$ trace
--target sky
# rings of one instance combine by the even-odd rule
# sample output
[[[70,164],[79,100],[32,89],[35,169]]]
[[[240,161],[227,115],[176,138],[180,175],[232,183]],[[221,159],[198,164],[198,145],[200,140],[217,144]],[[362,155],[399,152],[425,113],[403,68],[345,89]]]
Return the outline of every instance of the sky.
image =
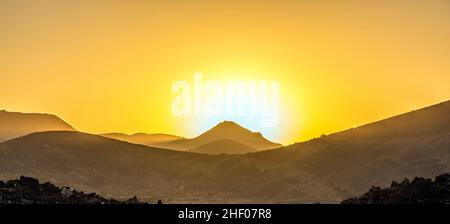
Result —
[[[217,80],[221,82],[232,80],[256,81],[263,80],[279,82],[279,124],[269,128],[261,128],[250,119],[237,118],[236,122],[254,131],[261,131],[265,137],[284,144],[288,144],[354,127],[450,99],[450,0],[441,0],[319,1],[182,1],[137,1],[1,0],[0,8],[0,109],[25,112],[40,112],[56,114],[79,130],[92,133],[118,132],[131,133],[141,132],[154,133],[166,133],[194,137],[219,122],[221,118],[189,117],[175,117],[171,112],[171,104],[175,96],[171,91],[172,86],[178,79],[193,83],[194,73],[201,72],[204,80]]]

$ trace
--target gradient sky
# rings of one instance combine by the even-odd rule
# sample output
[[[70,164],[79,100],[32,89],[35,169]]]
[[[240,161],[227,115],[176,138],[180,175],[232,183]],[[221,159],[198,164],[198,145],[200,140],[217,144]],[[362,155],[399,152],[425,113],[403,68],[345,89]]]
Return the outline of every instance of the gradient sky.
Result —
[[[43,112],[56,114],[81,131],[99,133],[116,131],[125,133],[144,132],[169,133],[192,137],[207,129],[217,121],[180,118],[172,117],[170,105],[174,96],[171,92],[171,84],[178,79],[192,82],[194,72],[202,72],[205,79],[224,80],[274,80],[280,82],[281,106],[280,123],[277,127],[261,131],[269,139],[287,144],[349,128],[450,99],[450,1],[419,0],[391,1],[236,1],[129,1],[80,1],[0,0],[0,109],[28,112]],[[240,121],[242,125],[259,132],[252,124]]]

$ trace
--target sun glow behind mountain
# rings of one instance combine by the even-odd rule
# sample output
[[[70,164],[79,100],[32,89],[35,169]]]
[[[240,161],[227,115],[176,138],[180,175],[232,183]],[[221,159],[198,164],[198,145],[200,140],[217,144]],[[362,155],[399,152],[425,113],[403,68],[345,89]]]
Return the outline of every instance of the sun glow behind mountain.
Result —
[[[117,131],[126,133],[145,132],[169,133],[193,138],[226,118],[178,118],[171,116],[170,105],[174,95],[169,91],[175,80],[191,80],[193,72],[202,71],[206,80],[275,80],[280,82],[280,124],[275,128],[261,129],[255,120],[245,118],[233,120],[252,131],[260,131],[271,140],[285,144],[352,127],[449,99],[450,65],[450,6],[448,1],[321,1],[307,3],[298,1],[213,1],[96,1],[1,1],[0,9],[0,106],[12,111],[45,112],[59,115],[79,130],[97,133]]]

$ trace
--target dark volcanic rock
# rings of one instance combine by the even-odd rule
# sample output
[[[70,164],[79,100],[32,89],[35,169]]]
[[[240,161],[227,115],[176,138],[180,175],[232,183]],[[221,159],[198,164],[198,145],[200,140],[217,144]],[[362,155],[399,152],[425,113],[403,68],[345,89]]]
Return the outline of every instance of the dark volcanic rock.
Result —
[[[137,198],[136,196],[135,196],[131,198],[126,201],[125,202],[125,203],[130,204],[140,204],[140,203]]]
[[[347,199],[342,202],[342,204],[419,204],[442,203],[450,203],[450,174],[444,174],[437,176],[434,180],[418,177],[415,178],[410,182],[407,178],[400,183],[392,182],[391,186],[387,188],[373,187],[366,193],[360,197]]]
[[[88,194],[65,187],[60,188],[48,182],[40,184],[38,180],[33,178],[21,176],[19,180],[11,180],[6,182],[0,181],[0,204],[138,204],[140,203],[136,197],[134,197],[124,202],[111,199],[106,199],[94,193]]]

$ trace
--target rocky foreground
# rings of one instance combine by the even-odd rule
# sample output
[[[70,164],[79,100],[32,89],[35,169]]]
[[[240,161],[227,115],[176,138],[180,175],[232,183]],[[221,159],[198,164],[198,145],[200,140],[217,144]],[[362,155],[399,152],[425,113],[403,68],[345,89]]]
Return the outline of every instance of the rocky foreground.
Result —
[[[38,180],[33,178],[21,176],[18,180],[11,180],[6,182],[0,181],[0,204],[141,204],[136,197],[134,197],[126,201],[119,201],[111,199],[106,199],[94,193],[86,194],[86,193],[73,190],[67,187],[58,187],[48,182],[40,184]]]
[[[94,193],[88,194],[71,189],[67,187],[58,187],[48,182],[40,184],[38,180],[33,178],[21,176],[18,180],[11,180],[6,182],[0,181],[0,204],[141,204],[136,197],[130,199],[125,201],[120,201],[112,199],[106,199]],[[411,181],[406,178],[400,183],[393,181],[390,187],[386,188],[374,187],[360,197],[351,198],[340,202],[343,204],[433,204],[450,204],[450,174],[446,173],[435,177],[434,182],[432,179],[417,177]]]
[[[411,181],[405,179],[400,183],[392,182],[391,186],[387,188],[373,187],[366,193],[360,197],[352,198],[343,201],[342,204],[450,204],[450,174],[446,173],[435,177],[435,180],[418,177],[415,178]]]

